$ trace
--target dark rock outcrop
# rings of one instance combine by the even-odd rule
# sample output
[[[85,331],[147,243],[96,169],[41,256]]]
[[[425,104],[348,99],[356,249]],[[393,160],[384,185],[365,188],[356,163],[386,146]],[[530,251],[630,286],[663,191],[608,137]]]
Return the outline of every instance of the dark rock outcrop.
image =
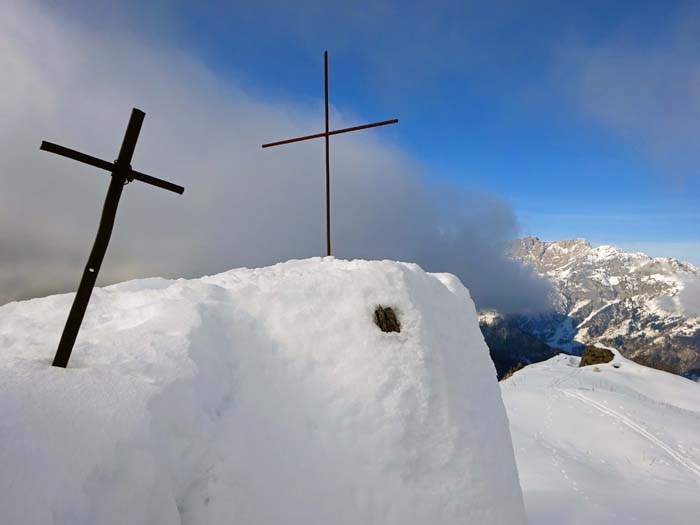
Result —
[[[608,363],[614,359],[614,355],[612,351],[591,345],[585,347],[581,357],[579,367]]]

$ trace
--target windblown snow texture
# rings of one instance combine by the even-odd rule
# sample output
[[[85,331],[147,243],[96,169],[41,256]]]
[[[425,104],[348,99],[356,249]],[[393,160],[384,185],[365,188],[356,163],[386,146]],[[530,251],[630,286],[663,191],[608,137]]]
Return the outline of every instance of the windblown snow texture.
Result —
[[[290,262],[263,269],[242,269],[196,280],[148,279],[128,282],[95,291],[68,370],[49,366],[73,295],[61,295],[5,305],[0,310],[0,506],[3,523],[40,524],[330,524],[524,524],[524,511],[507,421],[499,389],[468,291],[451,275],[425,273],[415,265],[390,262],[341,261],[329,258]],[[401,333],[383,333],[372,320],[376,306],[393,307],[401,324]]]

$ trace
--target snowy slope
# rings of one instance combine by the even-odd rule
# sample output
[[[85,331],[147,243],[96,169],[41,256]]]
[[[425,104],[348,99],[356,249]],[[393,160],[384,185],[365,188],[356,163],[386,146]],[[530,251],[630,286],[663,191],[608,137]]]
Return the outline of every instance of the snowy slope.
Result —
[[[0,506],[3,524],[289,524],[524,524],[524,512],[507,421],[500,392],[469,294],[454,276],[427,274],[415,265],[388,262],[341,261],[327,258],[290,262],[263,269],[242,269],[196,280],[140,279],[95,291],[68,370],[49,367],[73,295],[64,294],[0,307]],[[373,309],[379,304],[397,309],[402,333],[383,333],[373,324]]]
[[[579,357],[560,355],[547,361],[526,367],[501,383],[504,401],[509,416],[519,472],[530,523],[541,525],[614,525],[639,524],[690,525],[700,520],[700,385],[687,379],[632,363],[617,353],[613,363],[598,365],[599,373],[593,366],[578,368]]]

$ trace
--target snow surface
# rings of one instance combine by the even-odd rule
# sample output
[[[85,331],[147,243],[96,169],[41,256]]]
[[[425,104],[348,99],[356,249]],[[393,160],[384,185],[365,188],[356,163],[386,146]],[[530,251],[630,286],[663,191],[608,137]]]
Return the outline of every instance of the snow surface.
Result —
[[[698,523],[700,515],[700,385],[685,378],[638,365],[613,350],[616,356],[611,363],[578,368],[580,358],[561,354],[545,362],[528,366],[501,383],[503,398],[509,417],[520,478],[530,523],[541,525],[610,525],[643,524],[686,525]]]
[[[427,274],[415,265],[390,262],[343,261],[328,258],[289,262],[264,269],[241,269],[195,280],[143,279],[95,290],[68,370],[49,366],[73,296],[66,294],[0,306],[0,520],[4,524],[320,524],[514,524],[526,523],[505,410],[496,378],[468,291],[450,274]],[[373,310],[378,304],[395,308],[402,326],[401,333],[382,333],[373,323]]]

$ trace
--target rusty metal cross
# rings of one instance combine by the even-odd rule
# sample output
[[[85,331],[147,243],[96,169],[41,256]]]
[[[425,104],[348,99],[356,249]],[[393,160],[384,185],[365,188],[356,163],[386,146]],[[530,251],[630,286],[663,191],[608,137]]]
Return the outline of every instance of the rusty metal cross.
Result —
[[[329,130],[329,107],[328,84],[328,53],[324,50],[324,76],[325,98],[325,132],[288,139],[261,145],[264,148],[283,145],[303,141],[319,138],[325,138],[325,157],[326,179],[326,233],[327,255],[331,256],[330,208],[330,148],[329,140],[330,136],[381,126],[398,123],[398,119],[394,119],[346,128],[335,130]]]
[[[110,172],[111,179],[104,205],[95,241],[86,265],[73,303],[62,334],[52,366],[66,368],[97,278],[111,235],[121,194],[125,185],[132,181],[136,180],[180,194],[184,192],[184,187],[133,170],[130,165],[145,115],[141,110],[134,108],[131,115],[117,160],[110,162],[52,143],[43,141],[39,149],[60,155]]]

